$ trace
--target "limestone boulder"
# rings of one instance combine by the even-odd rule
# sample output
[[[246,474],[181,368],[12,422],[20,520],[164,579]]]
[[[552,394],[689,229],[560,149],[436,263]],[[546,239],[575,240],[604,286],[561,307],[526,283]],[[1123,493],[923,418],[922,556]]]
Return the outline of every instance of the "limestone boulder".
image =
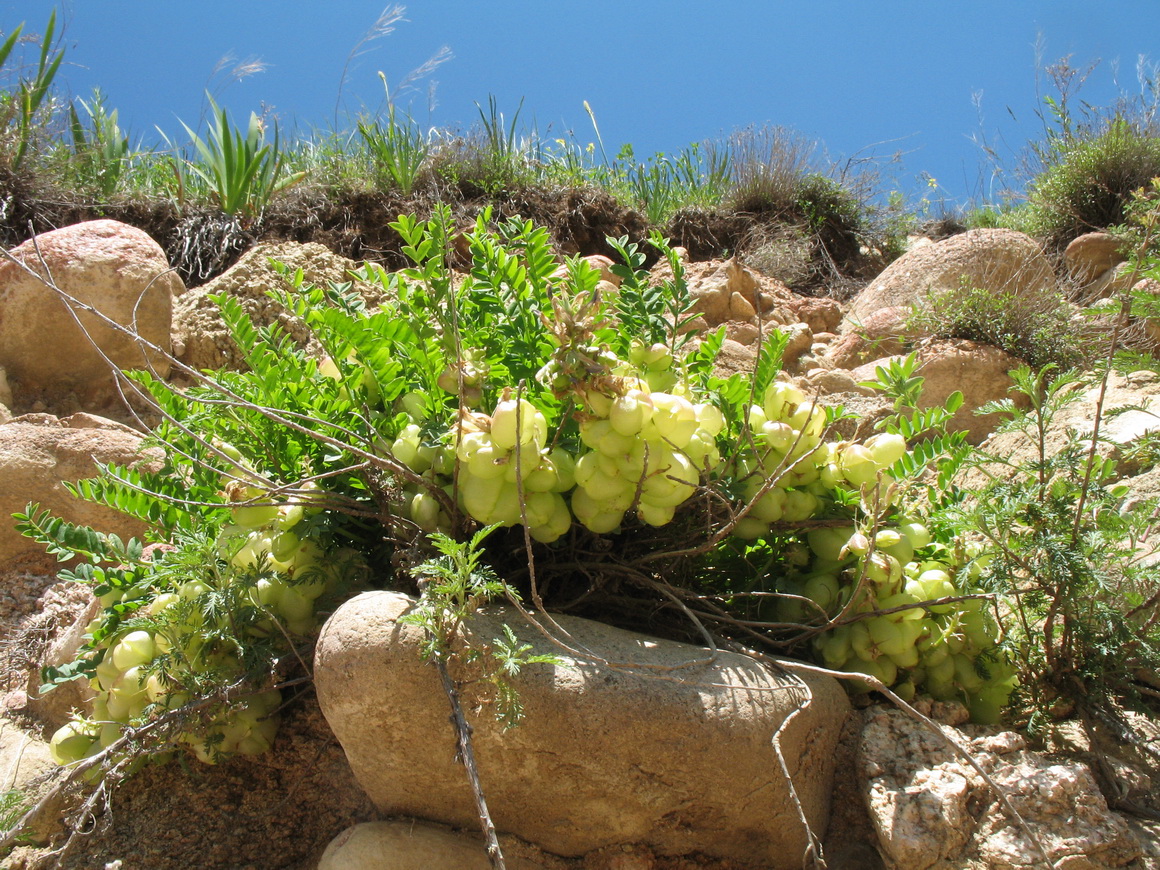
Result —
[[[979,867],[1027,870],[1044,865],[1025,831],[1009,818],[985,780],[950,748],[949,739],[966,748],[997,785],[1004,790],[1046,852],[1054,867],[1090,870],[1128,865],[1142,853],[1125,819],[1110,810],[1088,768],[1075,762],[1055,763],[1027,749],[1022,736],[1013,733],[985,734],[975,737],[946,724],[938,735],[897,709],[879,709],[870,714],[862,731],[858,774],[882,851],[896,870],[926,870],[938,867]]]
[[[1025,234],[1005,229],[975,229],[937,242],[912,249],[895,261],[851,301],[841,328],[843,332],[858,331],[870,316],[879,309],[898,307],[910,310],[933,294],[956,291],[965,284],[998,293],[1032,297],[1053,291],[1055,280],[1052,268],[1038,243]]]
[[[1006,398],[1013,383],[1009,372],[1023,365],[1023,361],[997,348],[964,339],[943,339],[929,342],[918,351],[919,366],[915,373],[925,379],[919,405],[923,409],[943,404],[952,392],[961,391],[965,401],[948,424],[949,431],[966,431],[969,443],[980,444],[996,427],[1002,419],[998,414],[976,415],[975,410],[989,402]],[[860,366],[851,373],[857,382],[875,380],[877,368],[904,359],[898,355]]]
[[[559,663],[527,666],[513,681],[525,711],[521,724],[505,732],[485,707],[472,717],[474,747],[489,807],[497,828],[563,857],[578,856],[612,845],[640,843],[664,855],[701,853],[767,868],[800,868],[806,838],[772,744],[783,723],[778,740],[807,820],[820,837],[826,828],[835,746],[849,707],[844,691],[833,680],[774,673],[748,658],[647,637],[578,618],[556,616],[564,648],[548,640],[515,611],[496,609],[474,615],[467,626],[468,639],[479,645],[501,636],[505,622],[534,653],[556,654]],[[383,814],[399,814],[469,828],[476,824],[476,812],[462,766],[455,762],[455,737],[448,721],[448,704],[435,669],[421,660],[422,629],[399,620],[413,610],[413,599],[393,592],[363,593],[341,606],[323,628],[316,648],[315,679],[320,705],[364,790]]]
[[[786,336],[787,342],[783,355],[782,362],[787,371],[794,372],[799,371],[799,364],[802,359],[811,349],[813,342],[813,333],[808,325],[804,323],[794,323],[781,328],[780,331]]]
[[[96,476],[98,462],[129,466],[143,462],[156,462],[160,458],[156,452],[142,453],[142,435],[122,424],[91,415],[77,414],[63,419],[47,415],[25,415],[0,426],[0,505],[0,566],[25,557],[44,557],[43,547],[17,533],[10,515],[23,511],[28,503],[34,502],[71,522],[86,525],[127,538],[142,533],[144,527],[140,522],[108,508],[74,498],[62,484]]]
[[[12,250],[13,261],[0,262],[0,364],[6,371],[18,406],[27,407],[39,399],[51,406],[60,398],[71,394],[87,410],[98,410],[120,402],[116,392],[114,367],[122,369],[153,368],[161,378],[168,374],[173,301],[185,288],[171,269],[160,246],[145,232],[113,220],[95,220],[44,233]],[[50,276],[61,293],[51,290],[43,278]],[[130,335],[105,322],[98,314],[128,330]]]
[[[223,295],[234,298],[257,326],[277,325],[283,328],[302,346],[308,345],[309,330],[267,294],[271,289],[288,289],[292,285],[271,264],[271,260],[286,265],[292,272],[301,269],[306,283],[318,286],[351,281],[350,272],[360,264],[335,254],[319,243],[262,242],[246,252],[234,266],[210,282],[190,290],[178,300],[174,314],[174,340],[177,357],[186,365],[198,370],[226,368],[237,370],[246,368],[240,350],[231,337],[212,296]],[[361,282],[357,288],[367,302],[374,305],[381,297],[381,290]]]

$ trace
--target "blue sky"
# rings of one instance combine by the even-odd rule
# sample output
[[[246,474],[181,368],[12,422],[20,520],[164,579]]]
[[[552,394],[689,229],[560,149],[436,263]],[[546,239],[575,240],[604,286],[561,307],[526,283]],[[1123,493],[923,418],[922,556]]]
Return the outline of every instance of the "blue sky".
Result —
[[[1139,92],[1135,68],[1140,54],[1160,62],[1160,0],[876,0],[665,2],[590,0],[580,3],[527,0],[413,0],[393,33],[372,42],[351,62],[340,94],[339,85],[350,52],[388,4],[382,0],[200,0],[180,4],[171,0],[0,0],[0,29],[6,32],[24,20],[28,31],[40,31],[54,4],[62,11],[68,51],[60,79],[70,93],[84,97],[99,84],[134,136],[157,142],[156,126],[175,138],[183,121],[196,127],[206,89],[224,84],[210,75],[223,56],[262,59],[268,70],[220,89],[219,100],[238,119],[270,106],[285,130],[332,127],[350,129],[352,115],[381,106],[380,69],[394,85],[446,45],[453,56],[434,73],[436,106],[429,112],[426,82],[406,100],[421,122],[450,127],[471,125],[492,93],[509,118],[524,99],[521,117],[551,139],[572,130],[582,143],[594,139],[583,101],[593,108],[609,152],[631,141],[639,158],[763,122],[783,125],[820,140],[834,160],[874,158],[887,178],[882,184],[921,195],[927,173],[939,182],[935,196],[956,205],[989,192],[989,170],[971,136],[985,133],[1012,166],[1017,150],[1040,133],[1036,112],[1036,42],[1042,43],[1044,63],[1069,55],[1077,67],[1102,59],[1080,95],[1093,104],[1107,103],[1119,88]]]

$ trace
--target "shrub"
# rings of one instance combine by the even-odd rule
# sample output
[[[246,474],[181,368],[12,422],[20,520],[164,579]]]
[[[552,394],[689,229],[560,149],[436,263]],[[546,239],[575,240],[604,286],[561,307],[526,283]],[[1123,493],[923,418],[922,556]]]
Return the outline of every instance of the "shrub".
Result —
[[[1052,363],[1069,367],[1081,361],[1090,350],[1091,341],[1085,334],[1085,329],[1072,319],[1069,306],[1060,298],[1049,294],[1030,296],[976,287],[964,282],[959,288],[932,292],[915,308],[907,327],[932,337],[966,339],[997,347],[1023,360],[1036,369]]]
[[[1122,712],[1124,702],[1133,707],[1141,701],[1134,675],[1160,667],[1160,597],[1142,547],[1153,521],[1155,498],[1123,510],[1126,488],[1115,486],[1115,461],[1100,457],[1093,447],[1098,432],[1082,438],[1072,431],[1064,448],[1054,455],[1047,449],[1046,436],[1058,414],[1083,395],[1080,375],[1048,366],[1036,373],[1026,368],[1013,372],[1015,393],[1023,402],[1008,399],[982,407],[979,413],[1002,412],[1009,417],[1000,430],[1020,433],[1030,448],[1029,459],[1012,461],[1008,450],[1001,456],[980,452],[977,461],[1008,468],[1011,474],[999,474],[974,497],[955,506],[947,517],[959,531],[981,535],[989,553],[976,561],[973,569],[985,587],[1003,595],[1009,607],[1009,649],[1021,671],[1021,695],[1034,729],[1048,715],[1068,714],[1078,706],[1084,723],[1090,727],[1093,714],[1132,732]]]
[[[761,213],[772,212],[791,217],[798,217],[803,179],[812,171],[812,160],[818,144],[798,132],[779,126],[766,126],[758,128],[751,127],[736,131],[727,139],[726,146],[731,156],[732,188],[726,203],[735,210]]]
[[[1124,223],[1126,206],[1132,192],[1160,174],[1160,142],[1156,130],[1116,118],[1098,135],[1088,138],[1060,140],[1046,170],[1031,183],[1028,204],[1028,228],[1035,234],[1060,246],[1086,232]]]

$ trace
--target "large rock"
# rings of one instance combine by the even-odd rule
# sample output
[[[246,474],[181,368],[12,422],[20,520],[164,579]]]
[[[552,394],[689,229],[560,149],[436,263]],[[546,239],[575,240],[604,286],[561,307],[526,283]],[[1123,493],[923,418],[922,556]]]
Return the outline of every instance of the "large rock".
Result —
[[[179,299],[174,311],[174,338],[179,360],[194,369],[245,368],[241,352],[231,337],[212,296],[223,295],[235,298],[257,326],[279,325],[303,346],[308,342],[309,330],[267,294],[272,289],[290,289],[290,283],[275,270],[270,261],[286,265],[292,271],[301,270],[306,283],[318,286],[351,281],[350,273],[360,265],[334,253],[319,243],[264,242],[251,249],[229,270],[206,284],[190,290]],[[359,284],[359,289],[368,301],[377,301],[380,295],[371,285]]]
[[[978,763],[1007,794],[1056,867],[1072,870],[1097,870],[1128,865],[1142,852],[1124,819],[1111,811],[1086,766],[1075,763],[1052,763],[1025,748],[1023,737],[1009,732],[972,738],[955,728],[943,724],[943,738],[900,711],[883,709],[869,715],[862,734],[859,775],[882,850],[896,870],[975,866],[1007,870],[1027,870],[1044,866],[1024,831],[1006,815],[998,797],[976,771],[952,751],[946,737],[968,748]]]
[[[63,419],[47,415],[27,415],[0,426],[0,551],[0,566],[24,557],[44,555],[44,548],[18,533],[11,518],[12,513],[24,510],[28,503],[34,502],[69,521],[127,537],[142,534],[143,524],[111,509],[74,498],[62,484],[96,476],[98,462],[129,466],[142,461],[157,461],[157,453],[141,454],[142,436],[126,426],[88,414],[78,414]]]
[[[35,274],[10,261],[0,262],[0,365],[7,371],[18,405],[27,407],[40,398],[51,404],[71,392],[86,409],[99,409],[116,400],[114,366],[122,369],[153,368],[160,377],[167,376],[173,299],[184,290],[181,280],[172,272],[161,248],[145,232],[112,220],[94,220],[42,234],[12,250],[11,255]],[[155,352],[142,347],[135,338],[108,325],[90,311],[76,309],[77,304],[89,306],[159,349]],[[71,304],[49,288],[40,276],[50,275],[59,289],[75,299]]]
[[[849,369],[890,356],[903,353],[908,341],[918,338],[920,334],[908,323],[912,308],[903,306],[895,306],[876,310],[868,314],[856,330],[846,332],[828,346],[823,357],[823,364],[834,368]]]
[[[976,229],[909,251],[889,266],[851,302],[841,329],[845,332],[856,331],[878,309],[895,307],[912,308],[933,294],[957,291],[965,284],[997,293],[1032,296],[1051,291],[1055,282],[1053,269],[1037,242],[1024,234],[1006,229]]]
[[[505,619],[534,652],[559,655],[559,664],[529,666],[514,681],[526,714],[520,725],[505,732],[485,709],[472,717],[475,749],[488,805],[498,828],[561,856],[578,856],[612,844],[642,843],[662,854],[704,853],[769,868],[800,868],[806,839],[771,742],[782,725],[779,741],[810,826],[821,837],[826,825],[835,746],[849,703],[836,681],[810,677],[801,682],[737,654],[720,653],[706,665],[706,650],[642,636],[578,618],[557,617],[569,648],[591,651],[592,658],[577,659],[546,639],[513,611],[495,610],[471,618],[468,632],[477,644],[501,636]],[[455,762],[455,738],[448,722],[448,704],[435,669],[421,660],[422,630],[399,620],[412,609],[413,599],[392,592],[365,593],[342,605],[323,628],[316,651],[315,682],[321,707],[364,789],[383,814],[400,814],[466,827],[476,825],[476,813],[463,768]]]
[[[966,431],[968,442],[978,445],[1003,421],[999,414],[977,415],[975,410],[989,402],[1006,398],[1013,383],[1009,372],[1023,365],[1023,361],[997,348],[963,339],[944,339],[929,342],[918,351],[919,365],[915,373],[925,379],[918,407],[924,409],[943,404],[952,392],[961,391],[964,396],[964,403],[948,423],[949,431]],[[901,361],[904,357],[896,356],[863,365],[851,372],[857,382],[874,380],[878,366],[887,367],[893,361]]]

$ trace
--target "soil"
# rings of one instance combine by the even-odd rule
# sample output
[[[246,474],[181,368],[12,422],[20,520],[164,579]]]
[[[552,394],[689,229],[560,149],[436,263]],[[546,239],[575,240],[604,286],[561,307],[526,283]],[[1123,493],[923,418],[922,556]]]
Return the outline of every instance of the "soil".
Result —
[[[389,225],[403,213],[428,217],[437,202],[450,206],[457,227],[472,227],[477,215],[490,206],[496,220],[519,216],[549,229],[562,255],[614,254],[605,239],[624,237],[641,244],[651,266],[658,254],[646,243],[651,230],[658,230],[675,245],[685,246],[694,261],[721,258],[756,250],[764,239],[788,227],[785,215],[685,208],[660,227],[651,227],[643,215],[599,189],[528,186],[492,194],[469,185],[432,184],[408,197],[361,190],[336,190],[306,183],[282,192],[258,218],[228,218],[213,209],[165,199],[122,198],[96,203],[50,186],[41,178],[0,168],[0,244],[10,248],[39,233],[95,218],[112,218],[145,230],[158,242],[187,286],[198,286],[228,269],[256,241],[319,242],[347,259],[379,263],[391,269],[405,266],[400,237]],[[851,280],[862,278],[869,261],[855,234],[848,228],[826,225],[815,231],[796,230],[809,241],[808,263],[793,289],[812,295],[848,294]]]

